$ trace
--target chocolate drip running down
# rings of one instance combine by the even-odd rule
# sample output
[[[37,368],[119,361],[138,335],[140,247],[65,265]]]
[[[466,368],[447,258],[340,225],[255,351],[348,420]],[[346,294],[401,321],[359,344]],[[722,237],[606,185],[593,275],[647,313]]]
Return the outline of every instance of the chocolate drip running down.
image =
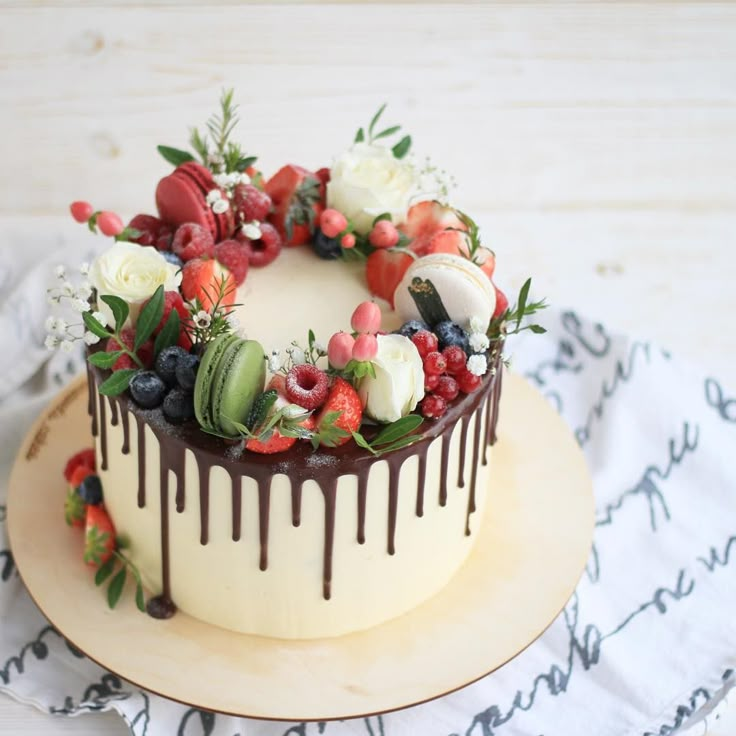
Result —
[[[308,443],[299,443],[290,450],[292,515],[293,526],[300,526],[303,484],[308,480],[316,481],[324,497],[323,597],[330,600],[338,481],[340,476],[354,475],[357,480],[357,543],[365,543],[368,477],[375,462],[386,462],[388,473],[387,553],[396,554],[396,529],[401,468],[407,459],[417,456],[416,516],[423,517],[426,500],[426,469],[429,446],[436,439],[440,438],[441,456],[438,503],[443,507],[447,504],[449,459],[453,430],[460,423],[460,442],[458,462],[458,486],[465,486],[465,461],[470,421],[474,421],[468,503],[464,533],[470,535],[470,517],[476,510],[476,487],[479,461],[487,464],[486,447],[495,443],[501,382],[502,364],[497,354],[491,372],[478,391],[455,401],[442,419],[423,425],[424,433],[416,443],[377,458],[352,443],[336,448],[321,449],[319,454],[332,458],[329,463],[312,462],[313,452]],[[241,538],[243,500],[242,479],[244,475],[254,480],[258,488],[259,570],[267,571],[272,480],[277,471],[271,457],[252,453],[236,458],[228,451],[233,445],[201,432],[194,424],[179,426],[175,434],[167,431],[165,423],[151,420],[150,412],[144,413],[123,394],[110,400],[111,419],[121,416],[123,429],[123,453],[129,453],[129,414],[133,414],[137,427],[138,485],[137,504],[142,509],[146,504],[146,426],[154,435],[160,447],[160,513],[162,592],[150,601],[147,610],[154,617],[167,618],[177,610],[171,596],[170,522],[170,475],[176,479],[175,509],[180,514],[186,506],[185,461],[187,448],[193,454],[199,477],[200,543],[206,545],[209,540],[210,480],[213,466],[224,467],[232,482],[232,540],[238,542]],[[92,434],[98,433],[102,468],[106,470],[108,462],[106,399],[95,391],[95,383],[104,379],[105,374],[98,369],[89,369]]]

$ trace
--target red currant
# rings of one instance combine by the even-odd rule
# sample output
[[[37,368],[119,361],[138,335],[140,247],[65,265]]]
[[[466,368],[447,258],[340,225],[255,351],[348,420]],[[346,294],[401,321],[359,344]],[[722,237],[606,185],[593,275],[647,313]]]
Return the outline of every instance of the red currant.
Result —
[[[437,351],[438,347],[438,340],[436,336],[427,330],[420,330],[411,338],[421,357],[424,358],[431,352]]]
[[[469,394],[475,391],[480,387],[482,380],[482,376],[477,376],[466,369],[465,371],[457,375],[456,378],[460,391],[464,393]]]
[[[425,373],[424,385],[425,391],[428,393],[434,390],[438,385],[441,377],[437,374],[431,374]]]
[[[430,374],[442,375],[445,371],[447,367],[446,360],[440,352],[434,351],[427,354],[424,358],[423,364],[425,373]]]
[[[447,410],[447,402],[442,398],[433,394],[429,394],[421,401],[421,409],[423,417],[430,419],[437,419],[443,416]]]
[[[442,352],[442,354],[445,359],[447,366],[446,371],[451,375],[457,375],[465,370],[467,359],[465,352],[460,346],[447,346]]]
[[[458,382],[452,376],[440,376],[436,388],[434,389],[437,396],[439,396],[449,402],[453,400],[458,396],[459,390]]]

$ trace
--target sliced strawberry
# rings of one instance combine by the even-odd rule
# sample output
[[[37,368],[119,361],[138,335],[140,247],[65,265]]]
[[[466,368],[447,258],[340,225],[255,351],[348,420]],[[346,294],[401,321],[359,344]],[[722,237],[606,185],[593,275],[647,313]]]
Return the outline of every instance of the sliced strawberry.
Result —
[[[408,254],[385,249],[373,252],[366,261],[366,279],[369,289],[373,295],[384,299],[394,306],[393,299],[396,288],[414,259]]]
[[[323,446],[334,447],[344,444],[352,439],[351,433],[358,430],[361,423],[363,411],[362,403],[357,392],[350,383],[341,378],[336,378],[330,389],[326,400],[316,419],[316,429],[320,437],[320,442]],[[344,432],[335,432],[336,428]]]
[[[408,212],[406,222],[398,226],[400,230],[412,240],[408,247],[419,255],[425,255],[427,246],[435,235],[448,228],[466,229],[463,223],[457,216],[452,208],[445,206],[438,202],[429,200],[417,203],[410,208]]]
[[[231,273],[216,261],[211,259],[194,259],[186,263],[182,270],[181,292],[185,299],[190,302],[198,299],[205,311],[211,311],[222,292],[223,297],[219,303],[223,306],[230,306],[235,303],[236,287],[235,281]]]
[[[268,220],[277,228],[286,246],[295,246],[309,242],[325,205],[325,184],[312,172],[296,165],[288,165],[283,167],[266,182],[265,191],[271,198],[274,208]]]
[[[276,429],[268,440],[262,441],[252,439],[247,441],[245,447],[250,451],[262,454],[273,454],[285,451],[289,449],[297,442],[297,438],[284,436]],[[310,414],[299,425],[309,430],[315,429],[315,420]]]
[[[421,255],[429,255],[433,254],[444,253],[463,256],[467,258],[469,255],[469,247],[466,236],[463,233],[456,230],[444,230],[434,234]]]
[[[63,474],[66,481],[70,482],[72,475],[78,466],[84,466],[91,469],[94,473],[96,460],[95,459],[95,452],[94,448],[86,448],[79,451],[69,458],[65,466]]]
[[[116,534],[113,524],[109,516],[102,506],[96,506],[88,505],[86,511],[84,559],[87,564],[97,567],[103,564],[112,556],[116,546],[115,538]]]

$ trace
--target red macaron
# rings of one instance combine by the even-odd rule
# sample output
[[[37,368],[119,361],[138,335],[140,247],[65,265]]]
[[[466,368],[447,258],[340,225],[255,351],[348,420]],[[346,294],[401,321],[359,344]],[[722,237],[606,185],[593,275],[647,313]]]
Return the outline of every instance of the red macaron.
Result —
[[[213,190],[219,190],[223,198],[227,198],[225,191],[216,185],[209,170],[197,162],[186,162],[175,169],[173,173],[161,179],[156,190],[156,203],[160,217],[163,221],[177,226],[186,223],[196,223],[208,229],[212,234],[216,243],[225,240],[231,236],[234,226],[232,208],[228,208],[224,213],[216,214],[207,201],[207,195]]]

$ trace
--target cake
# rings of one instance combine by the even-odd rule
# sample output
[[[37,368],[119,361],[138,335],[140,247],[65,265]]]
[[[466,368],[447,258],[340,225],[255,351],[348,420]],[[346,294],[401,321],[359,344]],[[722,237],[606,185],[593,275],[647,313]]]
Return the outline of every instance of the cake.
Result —
[[[66,522],[85,529],[83,559],[95,569],[95,583],[106,586],[111,608],[119,601],[127,578],[135,581],[137,606],[156,618],[168,618],[178,610],[211,624],[238,632],[290,639],[336,636],[372,627],[412,609],[442,589],[462,565],[477,540],[482,512],[493,485],[493,454],[502,382],[504,340],[514,331],[543,329],[523,321],[544,305],[528,301],[529,281],[512,308],[493,282],[496,255],[481,245],[477,226],[469,216],[446,203],[447,187],[431,167],[421,171],[406,158],[411,140],[407,135],[387,146],[398,125],[379,130],[383,107],[331,167],[314,171],[288,164],[267,180],[230,137],[236,116],[231,93],[223,94],[220,113],[208,122],[209,138],[195,130],[191,141],[196,155],[161,145],[158,149],[175,168],[156,187],[157,216],[137,214],[126,227],[117,215],[77,200],[71,207],[73,217],[114,240],[84,272],[79,288],[66,281],[50,295],[56,303],[69,298],[84,318],[82,334],[51,317],[49,347],[84,339],[88,355],[89,410],[95,447],[78,452],[66,466]]]

